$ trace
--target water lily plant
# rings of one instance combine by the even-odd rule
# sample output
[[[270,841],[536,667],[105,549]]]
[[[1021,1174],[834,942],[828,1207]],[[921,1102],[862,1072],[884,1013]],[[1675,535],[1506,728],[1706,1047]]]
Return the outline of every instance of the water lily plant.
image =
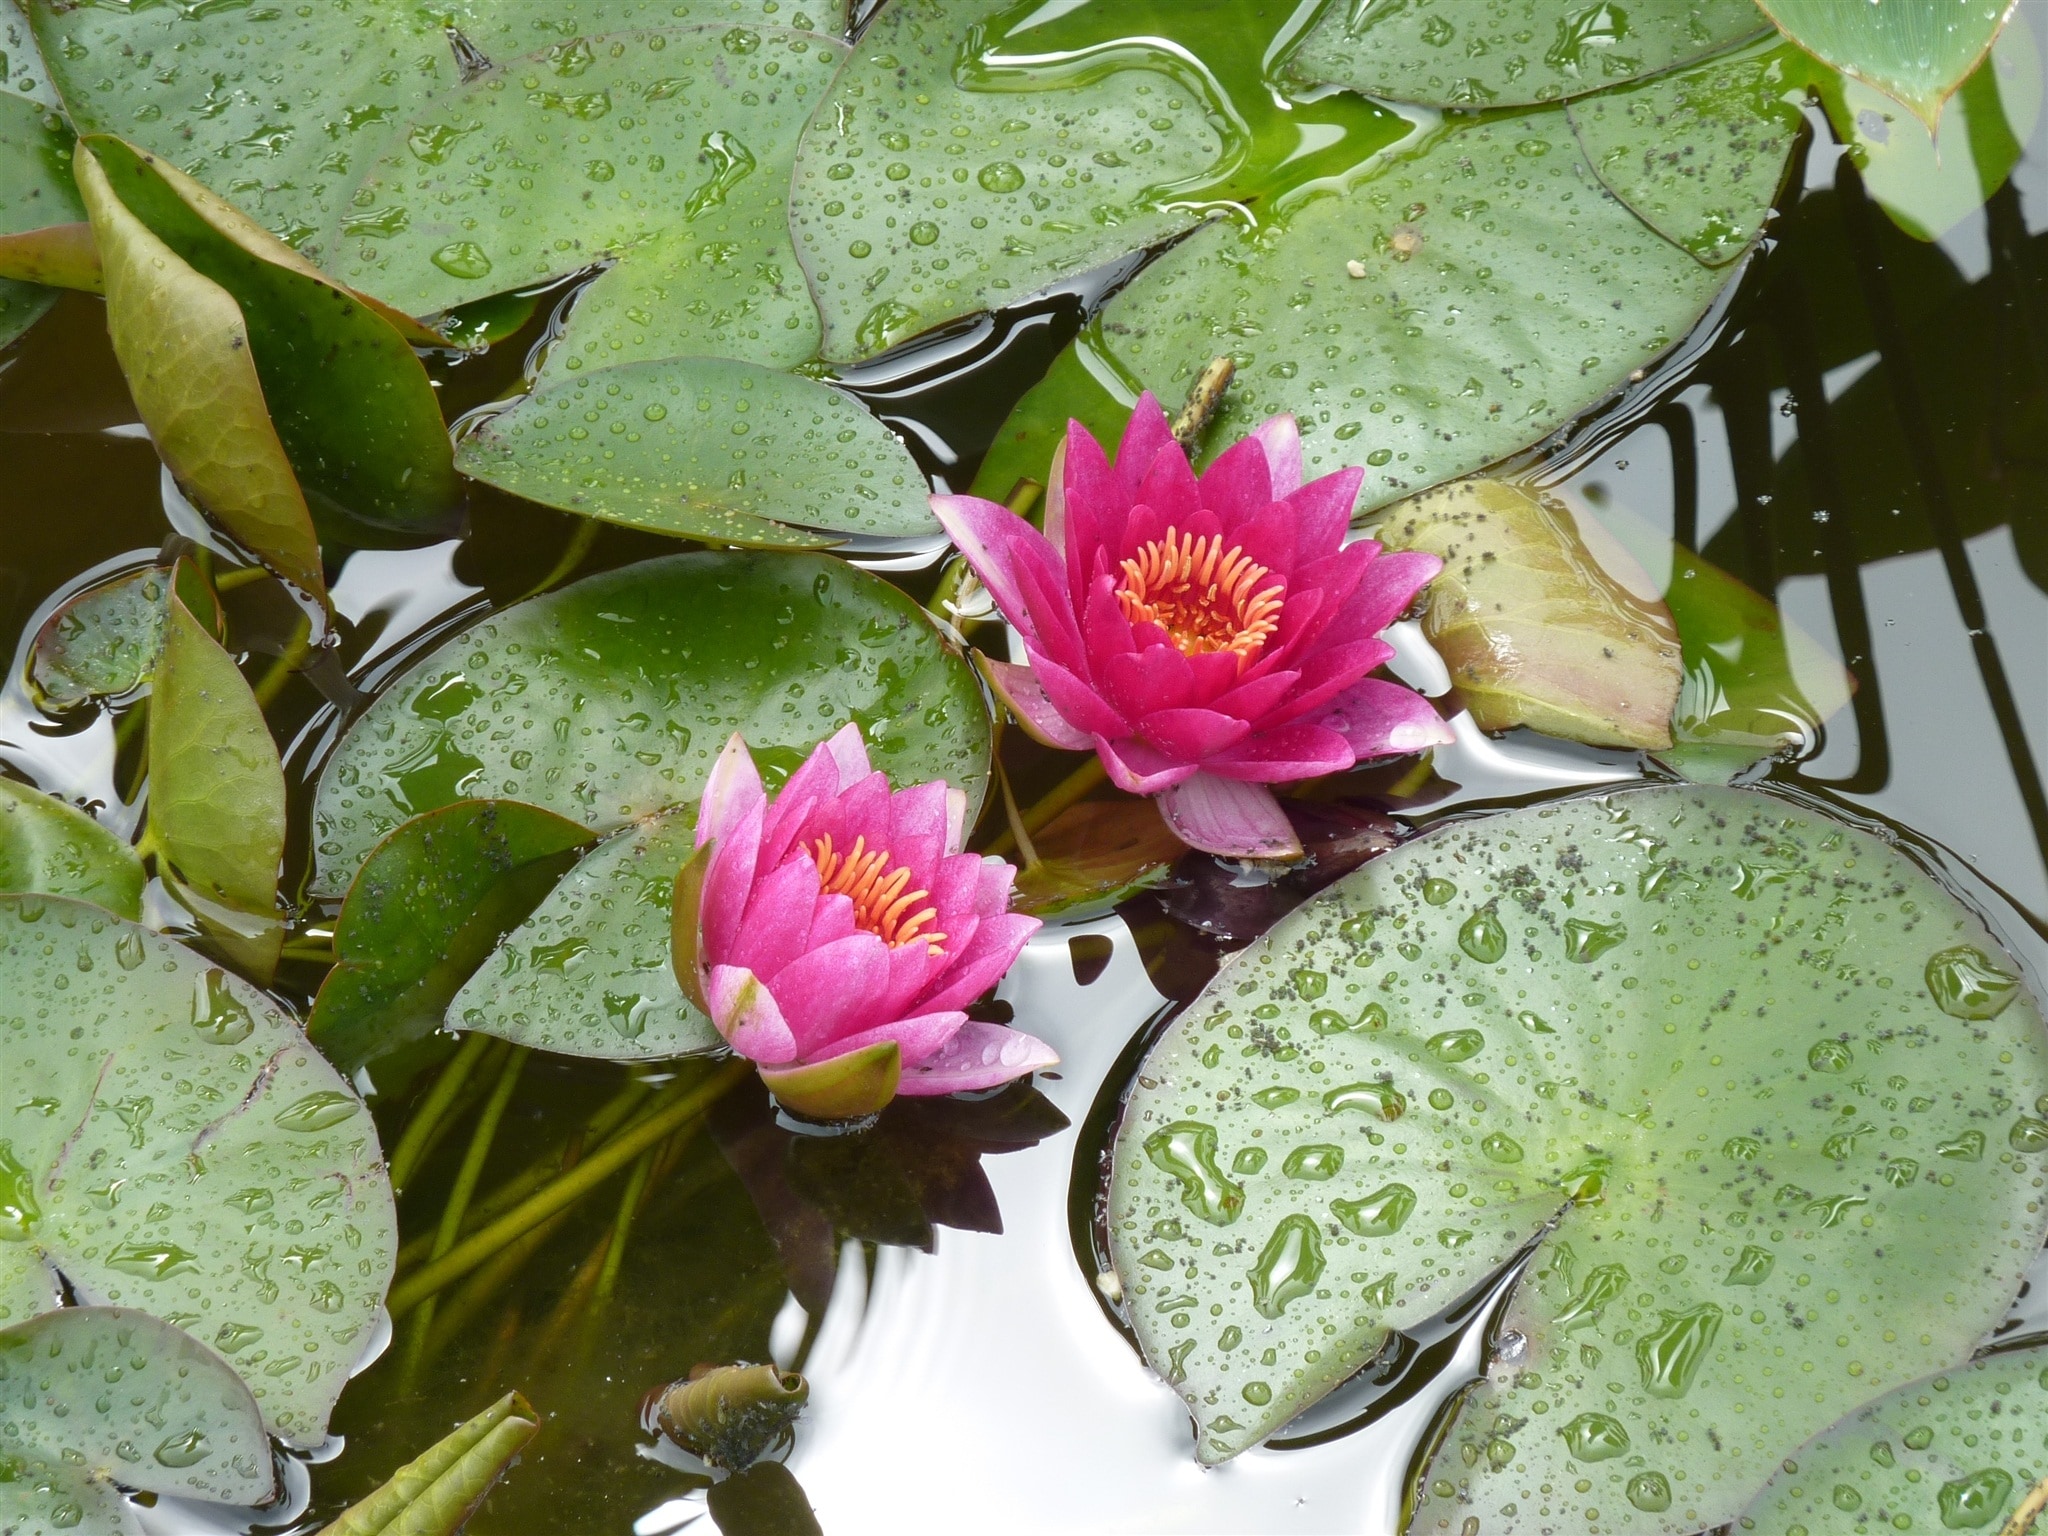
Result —
[[[995,1087],[1058,1061],[1043,1041],[1004,1026],[970,1019],[964,1010],[1005,974],[1040,921],[1008,910],[1015,869],[1003,860],[962,852],[967,796],[941,780],[896,791],[871,765],[857,725],[848,724],[814,750],[771,803],[742,736],[731,737],[708,778],[696,826],[697,851],[676,880],[673,951],[678,978],[733,1050],[756,1063],[763,1081],[787,1108],[819,1120],[851,1119],[876,1112],[897,1094],[931,1096]]]
[[[1428,700],[1398,683],[1369,676],[1395,654],[1380,635],[1441,568],[1427,553],[1384,553],[1374,540],[1344,542],[1364,471],[1349,467],[1303,485],[1301,439],[1293,416],[1274,416],[1196,475],[1155,397],[1143,394],[1129,419],[1113,464],[1083,425],[1071,421],[1049,477],[1043,533],[1008,508],[970,495],[935,495],[933,509],[1023,642],[1029,665],[982,660],[992,685],[1032,736],[1057,748],[1094,751],[1118,788],[1155,798],[1170,828],[1189,845],[1229,857],[1292,857],[1302,849],[1270,785],[1344,771],[1361,760],[1418,751],[1453,739]]]

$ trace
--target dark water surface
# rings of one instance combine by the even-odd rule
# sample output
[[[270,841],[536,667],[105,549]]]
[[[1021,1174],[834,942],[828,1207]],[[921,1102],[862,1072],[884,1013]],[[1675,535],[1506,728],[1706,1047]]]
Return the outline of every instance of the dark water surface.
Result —
[[[504,1264],[444,1294],[429,1329],[409,1317],[342,1400],[329,1445],[293,1473],[289,1507],[231,1517],[165,1505],[144,1517],[160,1533],[313,1528],[469,1413],[516,1387],[549,1417],[543,1434],[473,1525],[480,1534],[710,1531],[702,1471],[639,1429],[641,1394],[702,1361],[773,1358],[805,1369],[814,1394],[789,1461],[828,1530],[1394,1531],[1413,1456],[1437,1408],[1483,1357],[1488,1296],[1396,1349],[1273,1445],[1203,1473],[1181,1405],[1140,1363],[1098,1294],[1089,1220],[1099,1149],[1141,1038],[1298,893],[1247,884],[1191,859],[1182,886],[1037,938],[1000,993],[1019,1024],[1060,1049],[1059,1074],[979,1103],[898,1105],[868,1137],[822,1142],[778,1127],[757,1092],[729,1096],[707,1132],[668,1150],[619,1255],[605,1256],[622,1201],[616,1179]],[[1538,477],[1597,518],[1639,520],[1773,595],[1857,676],[1855,704],[1766,780],[1893,828],[1991,921],[2041,992],[2048,975],[2048,682],[2048,136],[2037,131],[2012,181],[1936,246],[1912,242],[1869,202],[1822,131],[1768,243],[1709,322],[1620,400],[1530,458]],[[21,684],[27,642],[58,602],[112,572],[156,559],[167,528],[207,537],[161,473],[109,355],[98,302],[73,296],[0,361],[0,624],[18,645],[0,704],[0,756],[9,771],[132,830],[140,763],[113,715],[42,715]],[[427,548],[349,553],[331,585],[342,622],[334,656],[286,685],[273,709],[299,812],[353,702],[447,634],[541,582],[575,535],[575,520],[479,491],[466,535]],[[1121,271],[901,351],[848,378],[945,486],[964,487],[998,422]],[[1338,789],[1414,828],[1446,816],[1648,775],[1642,759],[1517,736],[1489,742],[1464,722],[1428,780],[1364,771]],[[528,1063],[483,1189],[556,1150],[630,1082],[618,1067],[537,1057]],[[514,384],[554,300],[520,338],[439,372],[452,416]],[[287,643],[294,612],[262,582],[229,598],[253,676]],[[468,1132],[458,1120],[400,1204],[405,1238],[432,1230]],[[426,1082],[425,1054],[373,1067],[368,1082],[389,1147]],[[1013,740],[1005,748],[1020,799],[1036,797],[1073,764]],[[665,553],[667,541],[605,526],[580,573]],[[1408,632],[1399,669],[1426,692],[1444,691],[1442,665]],[[2039,1271],[2007,1334],[2048,1332],[2048,1271]],[[920,595],[936,569],[919,555],[875,562]],[[279,989],[302,1005],[321,973],[288,962]],[[288,890],[303,881],[305,848],[291,848]],[[2029,1],[2036,36],[2048,35],[2048,4]]]

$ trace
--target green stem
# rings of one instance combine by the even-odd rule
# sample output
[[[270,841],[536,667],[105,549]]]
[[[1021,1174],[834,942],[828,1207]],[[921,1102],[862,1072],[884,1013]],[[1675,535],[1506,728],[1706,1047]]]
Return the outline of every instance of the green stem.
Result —
[[[635,1078],[587,1121],[577,1134],[471,1205],[470,1219],[480,1223],[494,1218],[572,1167],[587,1151],[610,1135],[652,1091],[644,1079]],[[425,1259],[431,1251],[434,1233],[425,1233],[402,1246],[397,1257],[397,1270],[402,1273]]]
[[[394,1318],[402,1316],[551,1215],[576,1202],[651,1147],[699,1115],[752,1069],[749,1062],[734,1059],[652,1114],[612,1139],[577,1165],[397,1285],[389,1293],[387,1305]]]
[[[265,567],[256,566],[236,569],[222,573],[214,579],[212,585],[216,593],[223,593],[263,579],[272,575]]]
[[[470,1032],[440,1074],[409,1121],[388,1163],[394,1188],[402,1190],[422,1160],[435,1129],[450,1110],[477,1063],[498,1043],[492,1036]]]
[[[601,1301],[607,1298],[613,1289],[622,1262],[628,1235],[647,1187],[655,1158],[655,1149],[651,1147],[636,1160],[628,1177],[604,1254],[595,1289],[596,1298]]]
[[[587,557],[601,532],[602,525],[597,519],[583,518],[554,567],[515,601],[523,601],[545,592],[575,571]]]
[[[1022,819],[1008,774],[998,754],[995,763],[1009,835],[1012,843],[1021,855],[1026,868],[1036,866],[1040,860]]]
[[[1085,762],[1026,811],[1020,818],[1021,829],[1027,835],[1038,831],[1058,815],[1082,799],[1106,779],[1106,772],[1099,757],[1091,754]],[[983,851],[989,855],[1002,856],[1018,847],[1017,838],[1010,829],[1004,828]]]
[[[259,708],[267,708],[289,679],[304,663],[311,652],[311,630],[309,621],[301,614],[283,653],[277,657],[252,690]]]

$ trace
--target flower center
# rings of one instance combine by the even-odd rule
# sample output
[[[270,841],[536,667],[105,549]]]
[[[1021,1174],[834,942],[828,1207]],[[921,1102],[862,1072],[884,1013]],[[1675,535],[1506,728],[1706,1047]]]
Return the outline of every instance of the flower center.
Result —
[[[823,835],[811,847],[820,878],[821,895],[840,894],[851,899],[855,924],[896,949],[915,941],[925,943],[933,954],[941,953],[946,933],[921,931],[939,918],[935,907],[926,902],[927,890],[906,890],[913,876],[907,866],[892,866],[888,850],[866,848],[864,836],[857,836],[853,847],[842,855],[834,849],[830,834]]]
[[[1283,605],[1284,583],[1277,578],[1261,587],[1270,573],[1234,545],[1225,551],[1220,536],[1184,537],[1170,526],[1163,539],[1150,541],[1120,563],[1125,579],[1116,592],[1125,618],[1133,623],[1150,622],[1164,629],[1184,656],[1228,651],[1236,654],[1241,668],[1255,656],[1275,629]]]

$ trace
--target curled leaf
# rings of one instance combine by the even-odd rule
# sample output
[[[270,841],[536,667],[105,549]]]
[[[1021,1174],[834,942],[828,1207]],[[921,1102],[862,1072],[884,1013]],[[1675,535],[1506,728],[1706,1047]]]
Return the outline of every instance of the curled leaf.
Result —
[[[771,1364],[698,1367],[686,1380],[672,1384],[659,1395],[652,1415],[662,1434],[712,1465],[734,1471],[743,1470],[776,1445],[788,1443],[796,1419],[808,1401],[809,1386],[800,1374],[785,1372]]]
[[[879,1112],[894,1098],[901,1076],[901,1056],[897,1042],[888,1040],[812,1064],[783,1068],[761,1068],[760,1078],[779,1102],[793,1113],[821,1122],[856,1121]]]
[[[79,809],[11,779],[0,778],[0,892],[39,892],[76,897],[131,919],[138,918],[145,877],[141,860],[127,843]]]
[[[19,233],[0,235],[0,280],[104,293],[104,282],[96,245],[92,239],[90,224],[82,221],[65,223]]]
[[[169,590],[169,572],[150,565],[87,588],[61,605],[35,636],[29,660],[29,676],[45,705],[62,710],[96,697],[118,697],[132,692],[149,681],[162,648],[165,604]]]
[[[1677,630],[1664,603],[1630,592],[1593,558],[1565,505],[1514,483],[1479,478],[1437,488],[1391,508],[1373,529],[1388,548],[1434,552],[1445,566],[1429,589],[1423,630],[1444,660],[1476,723],[1485,731],[1524,726],[1590,744],[1657,749],[1672,745],[1670,723],[1682,676]]]
[[[538,1415],[520,1394],[510,1392],[394,1474],[376,1493],[346,1510],[338,1519],[321,1529],[317,1536],[451,1536],[460,1531],[489,1491],[539,1429]]]

